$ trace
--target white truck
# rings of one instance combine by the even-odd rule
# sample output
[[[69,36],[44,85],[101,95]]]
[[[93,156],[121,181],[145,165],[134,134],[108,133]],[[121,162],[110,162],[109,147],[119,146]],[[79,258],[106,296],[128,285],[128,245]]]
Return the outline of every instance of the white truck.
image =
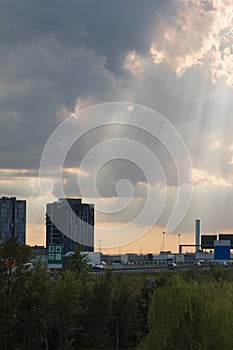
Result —
[[[88,264],[93,265],[91,266],[96,266],[101,265],[101,253],[99,252],[81,252],[81,254],[83,254],[87,255],[88,259]]]

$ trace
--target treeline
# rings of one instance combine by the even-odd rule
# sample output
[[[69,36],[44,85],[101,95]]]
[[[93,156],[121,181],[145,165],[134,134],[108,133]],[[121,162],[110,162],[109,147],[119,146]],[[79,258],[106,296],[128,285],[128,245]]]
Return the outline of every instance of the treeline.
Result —
[[[20,246],[13,238],[0,246],[0,350],[25,350],[29,349],[64,350],[90,348],[94,349],[103,348],[135,348],[148,331],[147,324],[147,317],[150,299],[153,291],[153,285],[142,277],[133,278],[114,274],[110,269],[100,276],[92,276],[85,257],[80,254],[80,250],[77,248],[66,269],[52,276],[42,264],[38,263],[32,269],[28,269],[25,265],[31,254],[30,246]]]
[[[216,268],[205,272],[192,271],[184,274],[175,275],[160,279],[154,291],[152,299],[150,304],[148,317],[149,327],[149,332],[140,349],[149,350],[210,350],[233,350],[233,285],[232,270],[224,270],[224,268]]]
[[[13,238],[0,246],[0,350],[49,350],[112,349],[177,350],[232,350],[233,346],[233,271],[222,268],[200,271],[196,269],[186,272],[170,272],[153,276],[153,281],[143,275],[128,275],[114,274],[111,270],[107,270],[103,275],[94,276],[90,274],[90,269],[84,256],[80,254],[80,248],[77,248],[66,269],[52,276],[43,265],[38,262],[33,269],[28,269],[25,265],[31,254],[31,247],[18,245]]]

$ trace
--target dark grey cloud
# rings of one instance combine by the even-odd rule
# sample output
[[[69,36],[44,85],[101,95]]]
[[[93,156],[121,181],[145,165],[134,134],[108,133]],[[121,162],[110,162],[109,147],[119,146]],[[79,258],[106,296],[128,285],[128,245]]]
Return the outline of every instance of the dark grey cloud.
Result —
[[[67,52],[65,48],[56,44],[49,46],[48,42],[35,45],[10,48],[8,52],[0,54],[0,60],[1,64],[0,69],[2,93],[0,91],[0,111],[2,164],[5,167],[23,167],[27,166],[38,167],[40,155],[47,140],[59,122],[56,116],[57,109],[62,105],[69,106],[71,110],[76,102],[77,97],[88,95],[95,95],[97,99],[102,94],[108,95],[115,92],[114,84],[104,68],[104,60],[94,55],[93,52],[76,49]],[[34,153],[34,160],[26,155],[32,150]],[[7,163],[5,162],[4,153],[8,152]],[[21,153],[21,157],[14,156],[14,153]]]
[[[106,65],[110,70],[119,69],[118,59],[123,58],[124,52],[130,50],[136,50],[142,52],[146,52],[150,43],[151,33],[156,27],[156,19],[159,14],[165,16],[172,13],[174,9],[173,5],[174,1],[150,0],[143,1],[137,0],[124,1],[104,0],[99,1],[87,0],[69,0],[64,3],[63,1],[32,1],[28,0],[21,2],[16,1],[1,2],[0,27],[0,44],[11,44],[28,42],[33,42],[45,37],[51,37],[59,41],[66,46],[78,47],[83,46],[89,49],[93,49],[97,53],[106,57]]]
[[[174,18],[175,10],[174,1],[97,1],[86,1],[50,2],[25,1],[20,3],[16,1],[2,2],[0,18],[0,110],[2,166],[31,167],[38,167],[41,152],[49,136],[58,124],[55,111],[62,105],[71,110],[74,106],[78,97],[92,96],[97,103],[119,99],[135,101],[156,109],[174,122],[178,120],[192,118],[191,110],[195,109],[196,100],[199,99],[199,88],[194,86],[190,93],[187,88],[192,78],[178,80],[168,66],[150,64],[143,78],[143,88],[130,95],[130,84],[137,86],[137,82],[123,69],[123,61],[128,51],[135,50],[143,55],[148,51],[151,41],[159,30],[159,18]]]
[[[122,71],[124,58],[128,50],[137,50],[145,53],[149,46],[151,29],[156,27],[156,16],[168,10],[168,2],[159,1],[133,2],[99,1],[86,1],[50,2],[24,1],[20,3],[16,1],[1,2],[0,23],[0,110],[2,167],[38,167],[40,154],[49,136],[58,124],[56,117],[56,112],[60,105],[72,109],[78,97],[93,96],[97,102],[102,101],[114,100],[119,95],[117,83],[110,74]]]
[[[171,23],[176,23],[178,10],[185,3],[172,0],[102,0],[98,1],[92,0],[45,1],[25,0],[0,1],[0,126],[0,162],[2,168],[20,168],[33,169],[24,176],[35,178],[43,149],[49,137],[60,122],[56,112],[62,107],[72,112],[78,99],[92,98],[93,104],[119,100],[130,101],[150,107],[161,113],[175,125],[187,144],[195,167],[206,170],[209,175],[217,176],[217,174],[231,183],[232,168],[228,162],[233,155],[229,147],[232,142],[232,125],[233,90],[222,82],[213,86],[210,69],[211,62],[208,56],[198,65],[191,66],[178,77],[171,62],[154,63],[149,53],[151,43],[159,38],[158,43],[163,42],[165,29]],[[115,183],[123,178],[128,178],[135,186],[139,181],[144,182],[145,178],[141,171],[124,162],[106,165],[101,171],[97,180],[100,192],[103,197],[116,195]],[[118,136],[136,139],[155,154],[163,168],[169,186],[177,187],[177,176],[175,166],[164,146],[147,134],[129,129],[119,131]],[[196,192],[191,209],[183,225],[184,231],[188,226],[188,221],[193,223],[193,215],[200,216],[201,209],[210,222],[211,213],[221,213],[222,218],[227,217],[224,213],[225,204],[218,210],[220,203],[225,203],[231,194],[228,187],[217,188],[218,197],[207,190],[206,200],[201,192]],[[78,166],[87,152],[98,143],[116,134],[114,132],[104,130],[91,133],[69,152],[65,165],[69,167]],[[13,184],[1,182],[1,192],[12,195],[39,196],[27,186],[27,179],[23,182],[18,180]],[[124,63],[127,52],[135,51],[142,61],[142,73],[139,77],[126,70]],[[66,195],[72,195],[76,184],[76,177],[64,171]],[[181,57],[183,52],[180,47],[182,36],[178,36],[178,42],[171,46],[168,57]],[[217,220],[217,214],[209,227],[229,228],[233,223],[228,219]],[[124,222],[142,207],[142,201],[131,205],[128,212],[121,215]],[[212,11],[212,1],[200,1],[200,5],[203,11]],[[219,149],[211,149],[211,143],[219,139],[220,145]],[[136,196],[143,198],[145,194],[142,189],[137,188]],[[194,44],[195,49],[201,42],[202,35]],[[22,174],[15,172],[15,176],[24,178]],[[213,207],[208,205],[209,201],[217,204]],[[52,190],[56,196],[56,185]],[[162,225],[167,222],[162,217]],[[195,54],[191,47],[190,55]]]

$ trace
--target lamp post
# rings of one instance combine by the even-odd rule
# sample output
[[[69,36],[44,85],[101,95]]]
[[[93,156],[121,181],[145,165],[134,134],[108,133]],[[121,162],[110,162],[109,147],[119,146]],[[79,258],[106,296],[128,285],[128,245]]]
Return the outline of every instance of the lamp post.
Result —
[[[181,234],[179,232],[178,237],[178,251],[180,254],[180,240]]]
[[[164,245],[165,241],[164,243],[165,239],[165,232],[163,232],[163,253],[164,251]]]
[[[99,239],[99,252],[102,253],[102,239]]]

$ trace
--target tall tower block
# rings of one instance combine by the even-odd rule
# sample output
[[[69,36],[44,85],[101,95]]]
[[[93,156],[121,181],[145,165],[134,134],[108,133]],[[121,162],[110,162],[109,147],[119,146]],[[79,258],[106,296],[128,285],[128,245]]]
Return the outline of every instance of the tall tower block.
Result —
[[[46,245],[53,244],[63,245],[63,253],[65,254],[74,250],[77,245],[81,244],[83,251],[94,251],[94,204],[82,203],[82,200],[78,198],[60,198],[59,200],[52,203],[47,203],[46,210]]]
[[[0,241],[5,241],[11,238],[17,238],[18,242],[23,245],[25,244],[26,236],[26,200],[17,200],[16,197],[2,197],[0,200]]]

